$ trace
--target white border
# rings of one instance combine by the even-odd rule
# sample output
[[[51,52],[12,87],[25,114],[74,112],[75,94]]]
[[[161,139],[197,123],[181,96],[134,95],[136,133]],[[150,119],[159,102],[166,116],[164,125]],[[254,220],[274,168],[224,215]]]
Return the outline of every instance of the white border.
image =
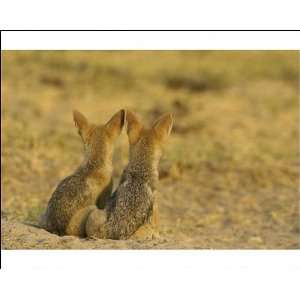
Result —
[[[279,0],[273,1],[253,0],[249,1],[233,0],[211,0],[207,1],[191,0],[154,0],[150,1],[132,0],[127,1],[121,0],[112,0],[108,1],[90,0],[83,1],[77,0],[70,1],[56,0],[45,0],[41,1],[31,0],[22,1],[14,0],[1,0],[0,23],[2,29],[299,29],[299,1],[293,0]]]
[[[159,251],[124,250],[118,251],[45,251],[9,251],[3,251],[3,269],[0,274],[0,278],[2,293],[8,297],[2,299],[60,299],[65,294],[68,299],[186,299],[270,299],[274,300],[279,299],[298,299],[299,295],[300,261],[300,251],[295,250],[281,251]]]
[[[296,50],[300,49],[300,32],[215,32],[195,31],[183,32],[169,31],[160,32],[114,31],[116,32],[94,31],[85,32],[81,31],[62,31],[58,32],[54,31],[41,32],[33,31],[6,31],[2,33],[2,50],[212,50],[276,50]]]

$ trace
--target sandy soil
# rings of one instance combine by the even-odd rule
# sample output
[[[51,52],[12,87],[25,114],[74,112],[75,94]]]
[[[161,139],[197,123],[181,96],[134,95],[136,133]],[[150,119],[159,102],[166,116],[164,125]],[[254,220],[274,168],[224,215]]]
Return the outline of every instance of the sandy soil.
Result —
[[[11,220],[13,218],[2,217],[2,241],[4,249],[275,249],[288,249],[299,248],[299,243],[297,239],[298,227],[289,223],[285,223],[270,214],[273,205],[280,205],[280,198],[275,191],[271,195],[269,191],[262,192],[255,197],[270,204],[259,203],[254,196],[244,191],[237,194],[235,193],[228,197],[226,191],[220,192],[215,192],[218,196],[213,193],[209,196],[201,196],[202,188],[195,188],[192,183],[177,182],[175,186],[172,180],[163,180],[163,194],[160,192],[160,238],[150,241],[122,241],[81,239],[69,236],[61,237],[36,227],[36,225],[28,222],[23,223]],[[289,207],[287,214],[292,216],[298,207]],[[281,197],[297,197],[296,193]],[[271,203],[275,199],[277,203]]]

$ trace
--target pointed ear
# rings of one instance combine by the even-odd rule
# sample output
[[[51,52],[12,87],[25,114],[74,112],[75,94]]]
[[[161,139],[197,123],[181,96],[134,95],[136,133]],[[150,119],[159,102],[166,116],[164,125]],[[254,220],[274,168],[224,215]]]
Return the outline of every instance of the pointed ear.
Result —
[[[153,131],[156,137],[162,142],[164,142],[168,137],[170,135],[173,124],[173,118],[171,114],[169,113],[167,113],[160,117],[154,124],[152,128]]]
[[[126,114],[124,109],[122,109],[114,115],[113,116],[105,125],[106,129],[107,129],[111,136],[115,137],[119,135],[120,135],[125,123]]]
[[[143,126],[137,115],[130,111],[127,111],[127,134],[129,139],[129,143],[131,144],[135,144],[139,140],[143,127]]]
[[[74,110],[73,113],[73,117],[75,124],[75,125],[78,129],[80,136],[84,130],[88,127],[88,121],[84,115],[78,111],[76,110]]]

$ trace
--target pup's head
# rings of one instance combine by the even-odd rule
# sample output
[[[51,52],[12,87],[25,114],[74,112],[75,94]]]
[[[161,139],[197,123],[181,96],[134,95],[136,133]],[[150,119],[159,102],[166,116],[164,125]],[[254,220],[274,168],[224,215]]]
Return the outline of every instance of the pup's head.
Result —
[[[131,157],[136,159],[137,157],[147,163],[147,162],[151,164],[159,161],[163,144],[165,143],[171,132],[172,127],[173,123],[173,118],[171,114],[167,113],[163,115],[157,120],[154,123],[149,129],[145,129],[143,125],[137,116],[132,111],[127,111],[127,132],[129,140],[130,148],[130,153]]]
[[[73,110],[73,118],[76,126],[84,144],[85,156],[87,160],[91,160],[104,162],[109,159],[111,159],[114,142],[121,133],[123,127],[125,123],[125,110],[121,110],[115,114],[113,116],[106,124],[102,125],[95,125],[89,122],[83,114],[76,110]]]

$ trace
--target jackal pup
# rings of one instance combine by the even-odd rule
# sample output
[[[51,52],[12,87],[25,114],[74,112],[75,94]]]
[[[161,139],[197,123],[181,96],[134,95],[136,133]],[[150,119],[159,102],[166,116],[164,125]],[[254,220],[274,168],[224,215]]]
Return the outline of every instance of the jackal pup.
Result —
[[[49,231],[61,235],[73,235],[82,237],[86,236],[85,227],[86,220],[89,213],[92,209],[96,208],[96,204],[102,202],[111,195],[112,183],[112,156],[115,141],[120,134],[125,122],[125,111],[122,110],[117,113],[104,125],[97,126],[89,122],[84,115],[75,110],[73,114],[74,121],[84,145],[84,160],[74,173],[60,182],[50,198],[46,212],[41,218],[40,222],[40,226]]]

